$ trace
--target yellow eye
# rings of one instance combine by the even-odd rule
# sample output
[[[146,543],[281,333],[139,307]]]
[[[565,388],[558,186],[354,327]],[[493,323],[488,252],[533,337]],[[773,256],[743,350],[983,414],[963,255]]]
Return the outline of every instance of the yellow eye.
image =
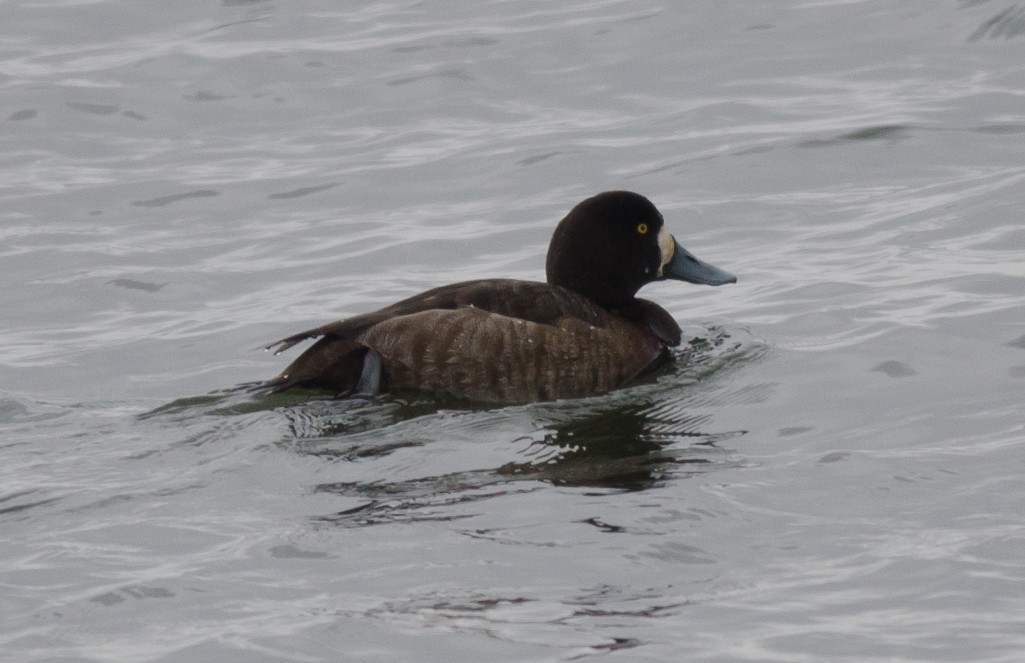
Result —
[[[636,229],[639,234],[645,234],[648,232],[649,228],[647,224],[645,223],[641,223],[637,225]]]

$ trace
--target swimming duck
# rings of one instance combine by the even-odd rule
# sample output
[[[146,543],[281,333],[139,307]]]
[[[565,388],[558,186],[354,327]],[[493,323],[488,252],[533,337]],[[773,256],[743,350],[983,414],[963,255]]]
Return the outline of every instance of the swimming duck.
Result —
[[[641,194],[611,190],[578,203],[555,228],[546,258],[546,283],[507,279],[473,280],[434,288],[376,311],[357,315],[284,338],[266,347],[278,354],[306,339],[320,337],[279,375],[262,384],[274,392],[298,387],[334,390],[342,396],[411,390],[487,403],[508,404],[598,395],[624,386],[671,360],[669,348],[680,344],[682,331],[671,315],[656,303],[635,297],[640,287],[668,278],[712,286],[736,282],[736,277],[694,257],[672,237],[656,207]]]

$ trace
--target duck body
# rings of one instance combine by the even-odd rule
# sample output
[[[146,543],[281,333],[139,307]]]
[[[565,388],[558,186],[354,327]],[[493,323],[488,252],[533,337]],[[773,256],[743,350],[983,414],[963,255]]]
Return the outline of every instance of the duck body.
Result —
[[[634,296],[644,283],[674,277],[714,285],[736,281],[735,277],[694,258],[672,239],[655,207],[645,197],[628,192],[611,192],[592,197],[577,205],[557,227],[547,256],[548,283],[505,279],[476,280],[437,287],[378,310],[341,320],[282,339],[268,347],[279,353],[306,339],[320,338],[280,374],[262,385],[277,392],[297,387],[329,389],[343,395],[412,390],[485,403],[519,403],[602,394],[627,385],[670,360],[669,348],[679,345],[682,331],[670,314],[655,303]]]
[[[667,312],[651,302],[633,307],[632,319],[612,312],[570,290],[545,283],[491,278],[442,286],[380,310],[334,323],[279,341],[279,351],[313,336],[322,337],[280,375],[275,390],[294,386],[321,387],[343,393],[407,390],[419,390],[480,402],[515,403],[585,396],[609,391],[625,385],[668,359],[667,348],[680,343],[680,328]],[[380,383],[363,376],[368,350],[375,353],[380,363]]]

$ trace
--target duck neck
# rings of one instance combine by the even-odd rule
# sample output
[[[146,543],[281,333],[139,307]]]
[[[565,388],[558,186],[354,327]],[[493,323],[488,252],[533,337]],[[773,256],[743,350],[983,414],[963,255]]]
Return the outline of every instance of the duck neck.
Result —
[[[575,292],[611,311],[630,310],[638,300],[635,296],[640,285],[629,283],[624,284],[621,280],[613,279],[603,279],[598,275],[590,274],[585,271],[578,272],[572,270],[568,273],[549,275],[548,282]]]

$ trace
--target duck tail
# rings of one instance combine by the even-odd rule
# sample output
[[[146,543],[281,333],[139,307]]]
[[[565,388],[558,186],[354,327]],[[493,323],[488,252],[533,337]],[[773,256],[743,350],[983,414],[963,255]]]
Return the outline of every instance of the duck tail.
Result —
[[[383,364],[379,355],[369,347],[344,339],[326,337],[317,342],[303,353],[279,375],[254,386],[253,391],[277,393],[296,388],[324,389],[333,391],[344,397],[356,395],[375,395],[381,391],[382,385]]]

